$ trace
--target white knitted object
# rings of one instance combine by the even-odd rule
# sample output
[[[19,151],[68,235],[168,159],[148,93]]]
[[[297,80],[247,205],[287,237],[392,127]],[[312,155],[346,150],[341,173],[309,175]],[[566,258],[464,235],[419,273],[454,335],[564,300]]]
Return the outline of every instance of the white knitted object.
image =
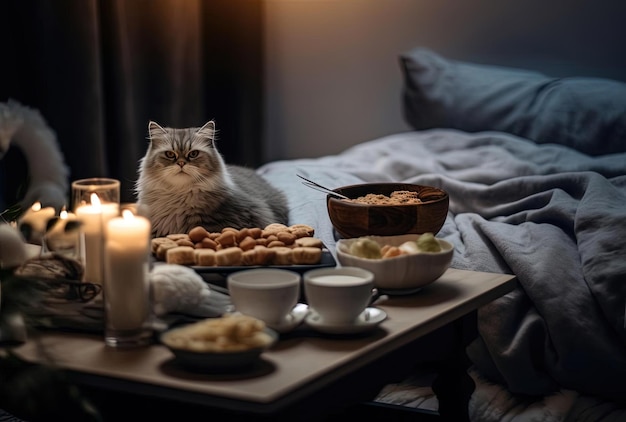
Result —
[[[189,267],[171,264],[156,265],[149,274],[152,291],[153,311],[158,317],[170,313],[180,313],[200,317],[217,317],[222,315],[230,305],[230,298],[226,295],[216,291],[212,291],[199,274]]]

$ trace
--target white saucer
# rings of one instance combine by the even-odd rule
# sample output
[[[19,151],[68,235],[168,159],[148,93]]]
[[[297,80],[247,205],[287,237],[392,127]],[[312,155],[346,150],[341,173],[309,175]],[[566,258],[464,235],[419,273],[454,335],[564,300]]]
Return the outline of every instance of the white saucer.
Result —
[[[290,313],[285,320],[278,324],[265,324],[270,328],[280,333],[285,333],[290,331],[294,329],[301,324],[308,312],[308,304],[298,303],[293,309]]]
[[[316,312],[310,311],[306,318],[306,323],[315,330],[326,333],[333,334],[352,334],[364,332],[372,330],[387,318],[387,314],[381,309],[373,307],[367,307],[361,314],[354,323],[346,324],[326,324]]]

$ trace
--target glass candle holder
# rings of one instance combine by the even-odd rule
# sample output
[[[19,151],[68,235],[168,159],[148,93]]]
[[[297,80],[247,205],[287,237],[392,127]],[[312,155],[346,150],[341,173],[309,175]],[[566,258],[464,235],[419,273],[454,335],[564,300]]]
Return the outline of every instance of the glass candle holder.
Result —
[[[103,255],[104,229],[107,221],[119,215],[120,184],[118,180],[106,178],[90,178],[72,181],[72,205],[76,216],[81,223],[82,234],[84,238],[85,274],[85,281],[102,285],[104,281]]]
[[[86,178],[73,181],[71,186],[72,190],[72,206],[75,213],[78,207],[92,204],[92,194],[96,194],[101,204],[113,203],[119,206],[120,200],[120,181],[115,179],[107,178]]]

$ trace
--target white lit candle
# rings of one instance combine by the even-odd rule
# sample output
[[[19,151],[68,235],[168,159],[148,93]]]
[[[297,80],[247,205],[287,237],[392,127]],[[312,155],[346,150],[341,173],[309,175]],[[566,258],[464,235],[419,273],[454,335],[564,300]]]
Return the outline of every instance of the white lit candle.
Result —
[[[20,226],[27,224],[31,229],[31,233],[28,240],[35,243],[41,243],[41,238],[44,234],[49,220],[55,216],[55,209],[52,207],[47,207],[43,208],[41,202],[35,202],[24,214],[19,221]]]
[[[104,236],[103,235],[103,228],[107,221],[119,214],[119,205],[114,203],[101,204],[97,194],[92,193],[91,198],[91,204],[81,205],[75,210],[77,218],[82,222],[82,229],[84,234],[85,256],[85,281],[102,285],[104,281],[102,260]]]
[[[150,238],[151,226],[149,220],[140,216],[136,216],[129,210],[124,210],[122,216],[111,219],[106,225],[105,262],[105,275],[104,294],[106,310],[106,322],[107,330],[120,331],[136,330],[141,329],[148,317],[150,308],[149,295],[148,271],[150,248]]]

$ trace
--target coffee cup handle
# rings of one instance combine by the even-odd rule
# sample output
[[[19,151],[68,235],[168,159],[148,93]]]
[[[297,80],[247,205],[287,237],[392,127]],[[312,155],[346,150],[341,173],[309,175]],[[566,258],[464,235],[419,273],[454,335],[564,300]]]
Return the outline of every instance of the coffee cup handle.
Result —
[[[383,294],[377,288],[373,288],[371,298],[368,306],[370,306],[374,304]]]

